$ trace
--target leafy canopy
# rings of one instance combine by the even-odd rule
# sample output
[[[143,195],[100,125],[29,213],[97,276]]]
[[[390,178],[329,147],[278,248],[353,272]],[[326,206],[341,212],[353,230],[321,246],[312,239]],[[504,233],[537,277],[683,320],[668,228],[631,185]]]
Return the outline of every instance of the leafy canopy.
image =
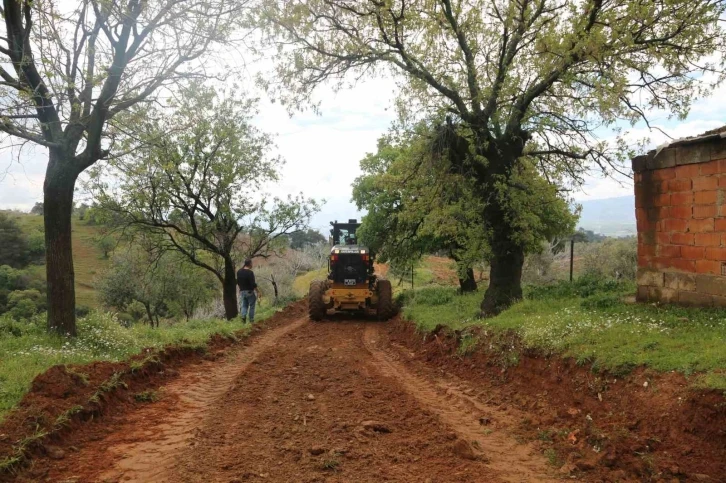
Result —
[[[621,161],[631,154],[624,143],[606,143],[600,139],[601,129],[648,119],[650,113],[666,112],[684,118],[694,98],[704,95],[723,80],[724,32],[720,22],[726,4],[719,0],[423,0],[373,0],[357,2],[342,0],[265,0],[254,21],[265,29],[271,42],[285,41],[277,50],[275,80],[266,84],[284,101],[296,107],[308,99],[316,86],[330,80],[342,83],[347,75],[392,72],[401,82],[399,107],[407,113],[451,112],[475,131],[485,166],[495,161],[496,156],[528,156],[532,165],[551,181],[580,180],[593,164],[605,170],[621,169]]]
[[[485,215],[485,200],[478,192],[479,186],[463,169],[460,157],[468,157],[468,150],[461,154],[451,149],[440,149],[441,136],[459,134],[449,132],[440,124],[420,123],[413,132],[407,131],[400,135],[391,134],[380,138],[377,152],[366,156],[361,162],[362,175],[354,182],[353,197],[359,208],[368,210],[360,231],[362,239],[386,261],[399,265],[409,264],[427,253],[444,252],[457,262],[462,273],[476,264],[491,257],[490,247],[494,229]],[[572,232],[578,215],[569,209],[568,202],[556,188],[544,180],[530,164],[523,163],[511,178],[514,189],[503,188],[499,191],[506,194],[506,199],[499,200],[499,204],[507,207],[508,221],[514,229],[515,242],[529,252],[540,251],[542,239],[552,240]]]
[[[250,120],[255,110],[255,100],[221,94],[199,82],[186,86],[167,108],[152,108],[135,111],[127,122],[138,126],[133,136],[127,138],[126,154],[109,162],[110,171],[96,172],[98,200],[105,209],[114,214],[119,224],[136,227],[155,236],[160,248],[181,252],[194,263],[213,272],[223,282],[225,275],[224,264],[246,257],[268,256],[278,248],[277,237],[304,228],[311,215],[318,209],[315,201],[298,196],[285,199],[270,199],[263,191],[267,184],[278,180],[278,172],[283,164],[282,159],[270,155],[273,140],[250,124]]]

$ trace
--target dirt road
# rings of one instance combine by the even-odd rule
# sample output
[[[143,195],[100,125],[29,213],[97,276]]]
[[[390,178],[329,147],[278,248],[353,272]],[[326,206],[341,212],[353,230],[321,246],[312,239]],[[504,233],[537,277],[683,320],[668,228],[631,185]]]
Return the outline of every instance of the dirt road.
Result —
[[[305,482],[321,481],[340,482],[451,482],[554,481],[551,468],[535,447],[518,442],[511,432],[521,416],[510,410],[487,406],[486,391],[472,389],[454,379],[440,377],[429,368],[414,362],[404,348],[390,344],[384,323],[347,321],[310,322],[305,318],[297,318],[262,333],[247,344],[230,350],[220,361],[206,361],[184,369],[178,378],[160,390],[161,399],[103,425],[104,431],[91,436],[42,471],[21,479],[60,482],[233,482],[242,481]]]

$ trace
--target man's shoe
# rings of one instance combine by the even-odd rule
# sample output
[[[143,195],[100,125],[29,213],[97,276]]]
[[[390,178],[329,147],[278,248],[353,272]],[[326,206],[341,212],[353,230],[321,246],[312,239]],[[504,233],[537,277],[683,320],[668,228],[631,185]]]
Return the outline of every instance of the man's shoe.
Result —
[[[244,325],[247,321],[246,317],[242,317],[242,322]]]

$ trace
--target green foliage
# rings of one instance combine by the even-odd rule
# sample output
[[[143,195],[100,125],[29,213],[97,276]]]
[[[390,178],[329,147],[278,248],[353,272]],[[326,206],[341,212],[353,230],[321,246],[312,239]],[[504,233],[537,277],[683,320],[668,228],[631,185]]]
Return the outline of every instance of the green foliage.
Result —
[[[148,390],[135,394],[133,397],[136,402],[148,403],[155,402],[159,399],[159,394],[155,391]]]
[[[419,290],[415,290],[416,304],[424,306],[439,306],[451,303],[455,298],[457,294],[453,288],[433,287],[426,287]]]
[[[42,216],[44,213],[44,206],[43,202],[36,202],[32,208],[31,209],[30,213],[34,215],[37,215]]]
[[[113,251],[116,247],[118,242],[115,237],[110,234],[105,233],[100,235],[94,239],[94,244],[99,251],[103,254],[104,259],[109,259],[109,253]]]
[[[27,245],[29,254],[31,261],[41,261],[45,254],[45,235],[42,229],[37,229],[35,230],[31,230],[27,237]]]
[[[667,113],[684,118],[694,100],[723,82],[726,45],[722,19],[726,6],[721,0],[642,0],[524,2],[516,0],[443,2],[394,0],[356,4],[318,0],[283,1],[264,0],[252,16],[252,23],[260,28],[262,43],[274,47],[275,81],[265,85],[288,106],[299,106],[310,100],[316,86],[330,82],[344,86],[348,76],[362,76],[391,71],[399,83],[398,116],[403,125],[449,116],[439,152],[455,151],[447,157],[463,181],[463,189],[475,186],[474,198],[483,211],[473,208],[483,223],[474,235],[486,239],[495,276],[487,291],[482,310],[495,313],[519,297],[519,266],[526,252],[536,251],[551,229],[560,233],[566,207],[562,193],[583,183],[592,168],[606,175],[623,170],[626,163],[647,141],[627,142],[622,127],[648,120],[648,113]],[[397,198],[415,206],[417,198],[397,196],[408,187],[399,177],[374,204],[398,209]],[[441,187],[444,195],[453,192],[441,166],[427,164],[420,177],[430,176],[428,194]],[[395,233],[411,233],[425,211],[412,210],[419,215]],[[379,220],[370,220],[373,227],[385,224],[387,209]],[[603,129],[612,129],[612,141],[604,140]],[[387,172],[379,162],[373,169]]]
[[[236,266],[240,260],[270,255],[284,248],[283,236],[306,228],[311,216],[319,209],[316,201],[301,196],[272,199],[262,191],[266,184],[276,182],[283,163],[281,159],[270,155],[273,145],[272,138],[251,125],[257,101],[239,95],[237,90],[228,95],[197,82],[191,82],[165,107],[146,106],[128,114],[129,125],[136,126],[138,132],[128,139],[127,154],[110,162],[110,172],[94,172],[95,187],[100,205],[119,226],[129,228],[159,252],[172,251],[181,254],[194,264],[214,274],[223,285],[233,286]],[[235,303],[228,304],[228,319],[236,315]],[[119,181],[111,187],[103,181],[110,175]],[[234,296],[228,289],[225,297]]]
[[[32,289],[27,290],[17,290],[10,293],[7,298],[7,311],[9,316],[17,320],[30,318],[31,317],[45,308],[46,301],[44,296],[38,290]]]
[[[637,240],[634,236],[629,238],[619,239],[609,238],[601,242],[588,244],[584,248],[583,264],[585,273],[597,277],[603,277],[635,281],[637,270]]]
[[[486,229],[481,217],[483,207],[474,193],[474,187],[470,179],[454,171],[448,154],[438,152],[435,125],[421,123],[409,132],[379,138],[377,152],[366,156],[360,163],[363,174],[353,183],[353,199],[359,209],[368,211],[358,232],[362,242],[371,248],[382,262],[390,262],[395,278],[406,278],[406,273],[424,254],[442,251],[459,262],[459,268],[464,272],[486,256]]]
[[[30,248],[26,237],[17,222],[6,213],[0,211],[0,265],[7,265],[14,268],[24,268],[30,261]]]
[[[456,330],[479,326],[486,330],[479,343],[494,350],[508,352],[501,357],[508,356],[513,343],[499,345],[496,338],[515,333],[521,346],[547,353],[556,353],[590,363],[598,370],[607,370],[615,374],[624,374],[636,367],[644,365],[660,371],[679,371],[690,377],[694,385],[726,390],[726,354],[723,349],[726,326],[726,311],[714,309],[696,309],[672,306],[664,307],[626,303],[623,295],[632,293],[632,284],[586,278],[570,283],[528,288],[528,298],[496,317],[485,319],[478,319],[479,300],[476,294],[456,296],[454,288],[425,288],[399,297],[404,303],[403,316],[414,321],[422,330],[429,331],[441,323]],[[474,341],[468,341],[469,351]]]
[[[0,315],[9,311],[11,316],[16,319],[26,318],[45,310],[46,304],[46,300],[45,293],[46,287],[44,282],[36,273],[29,270],[18,270],[6,265],[0,266]]]
[[[487,204],[473,178],[461,174],[468,151],[465,129],[452,126],[444,127],[421,123],[411,132],[400,135],[398,139],[390,135],[380,139],[377,153],[368,155],[360,164],[364,174],[354,181],[353,198],[359,208],[368,212],[359,231],[362,240],[378,254],[381,261],[389,261],[396,278],[406,277],[410,267],[425,253],[442,252],[456,261],[459,278],[465,278],[466,271],[492,256],[490,248],[496,229],[486,215]],[[567,201],[524,160],[517,175],[512,175],[509,182],[497,184],[498,203],[506,208],[508,221],[512,232],[508,240],[528,252],[540,252],[543,240],[554,240],[572,232],[577,216],[570,211]],[[442,147],[442,136],[452,136],[466,148],[463,154],[450,147]]]
[[[576,279],[572,282],[566,281],[558,281],[557,283],[545,285],[536,285],[527,287],[525,291],[525,298],[536,300],[545,300],[551,298],[559,299],[568,297],[573,298],[579,297],[584,298],[589,297],[595,294],[623,294],[632,292],[633,285],[626,282],[621,282],[592,275],[586,275]]]
[[[158,324],[160,317],[176,316],[189,319],[197,308],[211,300],[215,293],[215,281],[207,271],[193,265],[183,256],[171,252],[156,256],[140,249],[136,249],[115,257],[110,268],[98,279],[97,284],[100,299],[103,305],[128,314],[134,322],[146,317],[149,322]]]
[[[98,360],[117,361],[124,360],[149,348],[161,348],[166,345],[185,343],[201,346],[215,333],[229,338],[237,331],[246,329],[240,325],[219,319],[162,322],[161,331],[140,324],[127,328],[122,325],[119,317],[113,314],[94,311],[78,321],[79,338],[71,339],[47,334],[44,313],[26,320],[16,321],[0,314],[0,403],[0,419],[21,399],[36,376],[54,365],[86,364]],[[267,304],[258,311],[256,322],[265,320],[281,308]]]
[[[308,228],[309,229],[294,232],[287,236],[290,248],[296,250],[300,250],[307,246],[314,245],[321,243],[327,243],[328,239],[326,237],[316,230]]]

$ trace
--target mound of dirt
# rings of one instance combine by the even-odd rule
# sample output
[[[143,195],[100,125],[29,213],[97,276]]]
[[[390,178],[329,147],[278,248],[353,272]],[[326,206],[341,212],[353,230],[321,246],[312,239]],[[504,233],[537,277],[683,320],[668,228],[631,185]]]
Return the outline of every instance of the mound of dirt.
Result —
[[[503,366],[501,353],[489,349],[486,339],[469,355],[463,357],[457,352],[462,335],[441,327],[423,338],[412,323],[396,319],[389,326],[389,335],[393,341],[409,349],[415,359],[439,370],[452,374],[476,387],[497,389],[491,396],[502,407],[513,406],[533,415],[521,428],[524,437],[551,442],[551,457],[564,475],[595,481],[725,481],[726,469],[726,399],[720,392],[694,389],[683,375],[674,372],[662,374],[642,367],[624,376],[594,371],[591,367],[577,365],[574,360],[545,356],[521,350],[518,365]]]

